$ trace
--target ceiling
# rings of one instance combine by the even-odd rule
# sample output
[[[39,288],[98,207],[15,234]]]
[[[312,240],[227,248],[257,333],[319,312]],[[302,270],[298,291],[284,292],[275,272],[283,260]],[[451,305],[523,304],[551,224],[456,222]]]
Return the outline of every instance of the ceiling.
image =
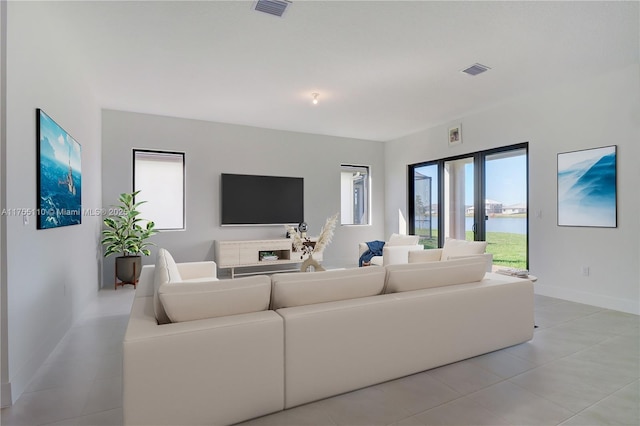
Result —
[[[529,93],[639,63],[639,2],[524,2],[320,1],[294,0],[282,18],[251,10],[253,2],[241,1],[81,2],[55,3],[55,19],[69,38],[67,48],[76,50],[100,106],[105,108],[387,142]],[[475,78],[459,72],[477,62],[492,68]],[[313,91],[320,94],[318,106],[311,103]]]

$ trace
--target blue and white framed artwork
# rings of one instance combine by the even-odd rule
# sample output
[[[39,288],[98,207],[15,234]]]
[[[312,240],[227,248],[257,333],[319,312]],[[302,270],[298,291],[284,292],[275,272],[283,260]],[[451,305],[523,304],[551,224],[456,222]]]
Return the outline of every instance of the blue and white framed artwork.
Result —
[[[617,145],[563,153],[557,155],[558,226],[602,227],[617,228]]]
[[[36,109],[37,134],[37,229],[46,229],[79,224],[81,223],[81,187],[82,183],[81,168],[81,145],[41,109]]]

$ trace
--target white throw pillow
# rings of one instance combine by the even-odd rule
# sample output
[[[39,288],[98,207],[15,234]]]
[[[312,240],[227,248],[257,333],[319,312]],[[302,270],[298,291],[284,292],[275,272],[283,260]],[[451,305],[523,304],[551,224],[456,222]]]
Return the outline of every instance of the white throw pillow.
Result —
[[[469,241],[446,238],[441,257],[441,260],[448,260],[451,258],[458,256],[464,256],[485,253],[487,242],[485,241]]]
[[[376,267],[324,271],[309,273],[284,273],[272,275],[272,294],[271,309],[274,309],[349,299],[378,295],[382,292],[385,278],[385,269]]]
[[[415,235],[402,235],[395,233],[390,236],[389,240],[384,244],[387,246],[400,246],[413,245],[417,245],[419,241],[419,236]]]
[[[175,283],[169,282],[160,286],[158,293],[160,299],[168,317],[173,323],[241,314],[267,310],[269,306],[271,289],[271,281],[268,276],[258,275],[259,276],[246,277],[229,280],[218,280],[214,278],[185,281]]]
[[[485,259],[481,257],[469,258],[436,262],[418,263],[414,263],[399,265],[391,265],[386,267],[387,273],[385,287],[385,293],[393,293],[475,282],[481,281],[485,276],[486,263]]]
[[[173,282],[182,281],[182,278],[175,261],[171,254],[165,249],[160,249],[164,257],[169,276],[169,282]]]
[[[423,247],[419,245],[411,245],[393,246],[389,246],[385,245],[383,249],[383,266],[395,264],[401,264],[408,263],[408,254],[410,251],[421,250]]]

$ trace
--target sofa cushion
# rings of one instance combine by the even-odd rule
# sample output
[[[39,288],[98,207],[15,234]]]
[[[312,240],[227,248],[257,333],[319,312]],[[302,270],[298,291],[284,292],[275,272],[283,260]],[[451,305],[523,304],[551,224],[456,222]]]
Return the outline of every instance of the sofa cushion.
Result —
[[[485,241],[469,241],[446,238],[442,251],[441,260],[448,260],[452,257],[459,256],[464,256],[485,253],[487,242]]]
[[[402,235],[395,233],[393,233],[388,240],[385,245],[388,246],[400,246],[413,245],[417,245],[419,241],[419,236],[415,235]]]
[[[386,273],[385,293],[393,293],[475,282],[481,281],[485,274],[486,266],[486,262],[484,258],[468,258],[436,262],[420,263],[412,263],[401,265],[392,265],[385,267]]]
[[[159,298],[158,293],[160,286],[171,281],[180,281],[181,279],[177,266],[173,258],[169,252],[163,248],[159,248],[156,259],[156,262],[154,272],[154,308],[156,319],[159,324],[165,324],[170,322],[168,317]]]
[[[173,322],[179,322],[249,313],[267,310],[269,306],[271,287],[271,281],[268,276],[259,275],[229,280],[218,280],[214,278],[190,280],[175,283],[171,282],[162,284],[158,291],[158,296],[169,319]]]
[[[441,261],[442,249],[425,249],[423,250],[412,250],[408,252],[408,263],[424,263],[428,262]]]
[[[378,268],[367,267],[341,270],[334,270],[306,273],[284,273],[272,275],[272,290],[271,309],[274,309],[364,297],[381,294],[384,285],[385,275],[385,268]]]
[[[395,264],[401,264],[408,263],[408,252],[416,250],[422,250],[423,246],[417,245],[388,246],[383,247],[383,266]]]

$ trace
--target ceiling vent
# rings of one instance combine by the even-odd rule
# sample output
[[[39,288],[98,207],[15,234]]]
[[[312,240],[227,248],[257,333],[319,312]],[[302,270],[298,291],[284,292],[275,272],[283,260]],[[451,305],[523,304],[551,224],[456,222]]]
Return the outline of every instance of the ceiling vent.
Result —
[[[462,72],[472,76],[475,76],[484,72],[490,69],[490,68],[484,65],[477,63],[463,70],[462,71]]]
[[[287,8],[291,5],[291,1],[285,0],[259,0],[254,3],[254,10],[280,17],[284,14]]]

